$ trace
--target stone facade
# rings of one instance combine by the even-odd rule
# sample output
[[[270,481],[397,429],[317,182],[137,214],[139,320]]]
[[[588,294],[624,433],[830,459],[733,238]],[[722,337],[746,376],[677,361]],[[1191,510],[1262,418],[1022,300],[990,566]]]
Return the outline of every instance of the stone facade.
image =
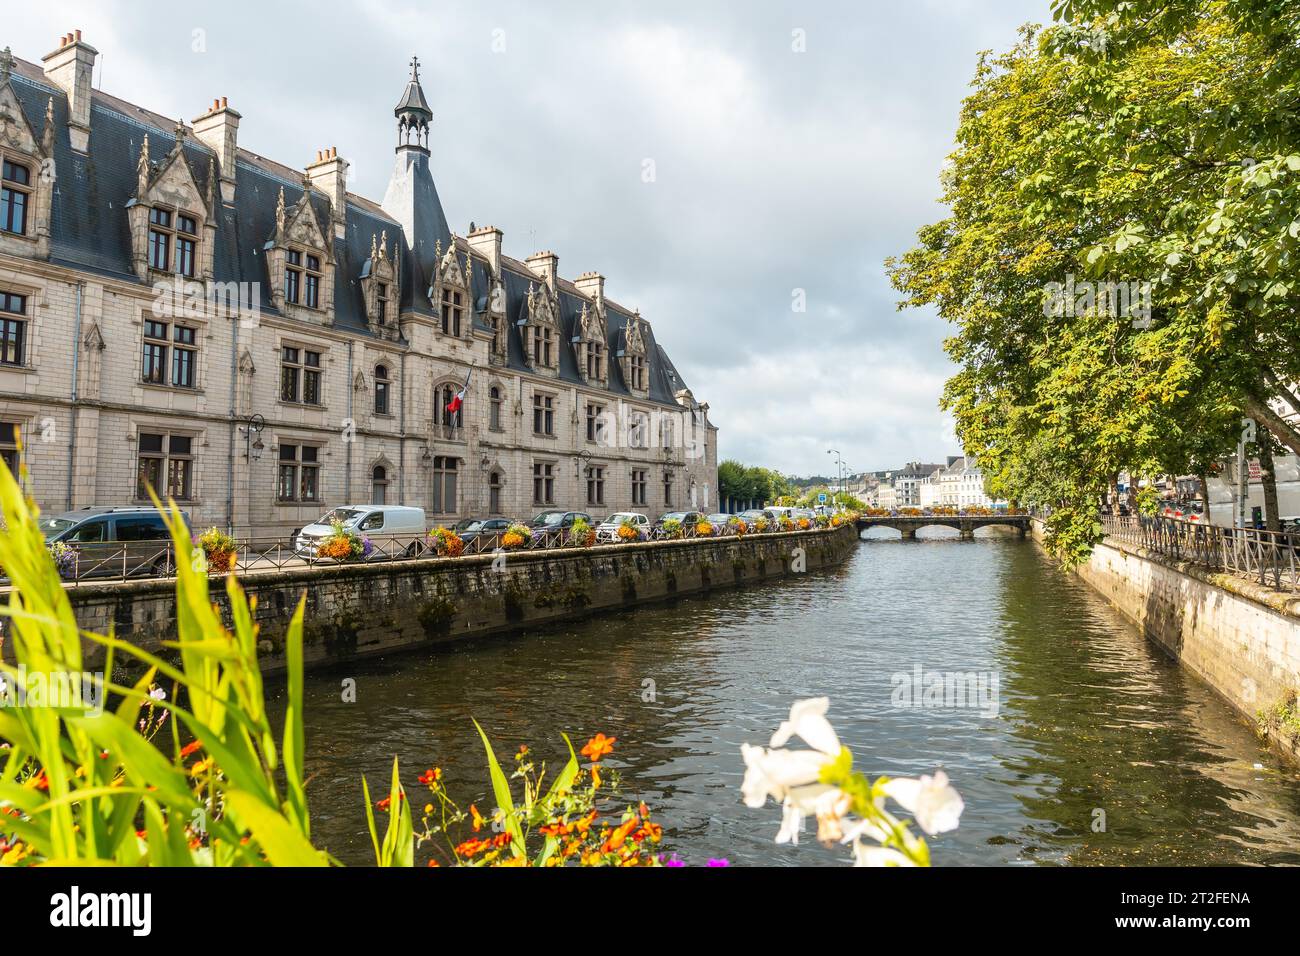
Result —
[[[561,278],[553,252],[517,260],[502,254],[502,232],[490,226],[450,232],[428,167],[429,113],[416,68],[397,111],[399,138],[392,181],[382,205],[346,191],[347,163],[330,147],[299,171],[238,148],[240,115],[219,99],[188,128],[89,88],[96,51],[72,33],[41,66],[0,57],[0,155],[30,172],[29,184],[5,183],[27,197],[23,228],[0,232],[0,288],[11,308],[0,368],[0,447],[20,432],[32,492],[45,512],[141,502],[141,474],[175,493],[196,526],[218,525],[257,538],[285,535],[338,504],[376,502],[424,506],[431,525],[489,513],[522,518],[549,506],[603,514],[629,509],[649,513],[716,505],[716,430],[641,316],[606,297],[603,277],[591,271],[572,283]]]

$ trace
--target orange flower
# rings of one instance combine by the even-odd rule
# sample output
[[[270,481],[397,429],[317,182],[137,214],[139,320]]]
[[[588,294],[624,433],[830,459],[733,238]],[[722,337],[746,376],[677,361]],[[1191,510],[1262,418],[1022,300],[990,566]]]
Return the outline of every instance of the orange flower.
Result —
[[[386,797],[376,802],[376,808],[382,811],[388,811],[390,806],[391,801],[391,797]]]
[[[653,842],[658,842],[662,836],[662,826],[654,823],[647,820],[643,823],[641,828],[634,834],[633,839],[638,842],[647,838]]]
[[[597,762],[612,752],[616,737],[608,737],[602,732],[589,740],[587,744],[581,750],[582,755],[590,758],[593,762]]]
[[[622,824],[612,832],[601,848],[603,852],[611,852],[616,851],[622,847],[628,836],[637,823],[636,817]]]
[[[595,820],[598,813],[594,808],[584,817],[575,822],[574,826],[579,834],[585,835],[588,831]]]
[[[574,826],[558,821],[544,825],[538,829],[543,836],[556,837],[564,836],[573,831],[572,830]]]
[[[483,825],[484,819],[473,803],[469,809],[472,819],[472,827],[475,832],[479,832]]]
[[[512,837],[509,832],[504,832],[488,841],[492,846],[499,848],[508,845],[511,841]]]
[[[471,857],[490,847],[492,841],[488,840],[471,839],[461,843],[455,847],[455,852],[457,856],[466,857]]]
[[[442,771],[438,768],[431,768],[417,778],[419,783],[427,785],[432,785],[436,783],[440,780]]]
[[[181,759],[185,759],[200,749],[202,745],[199,741],[194,741],[184,746],[180,752]]]
[[[521,759],[525,757],[529,754],[529,749],[527,745],[521,745],[518,750],[516,755],[516,759]]]

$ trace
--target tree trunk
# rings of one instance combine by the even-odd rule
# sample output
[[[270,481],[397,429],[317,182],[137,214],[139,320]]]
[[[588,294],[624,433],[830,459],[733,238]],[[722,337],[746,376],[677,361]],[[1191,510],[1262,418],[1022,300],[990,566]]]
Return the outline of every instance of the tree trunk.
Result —
[[[1200,485],[1200,497],[1203,505],[1204,513],[1203,515],[1204,523],[1208,525],[1211,521],[1210,506],[1210,502],[1208,492],[1208,475],[1203,472],[1197,475]]]
[[[1266,529],[1275,532],[1281,531],[1281,519],[1279,514],[1277,484],[1272,449],[1272,438],[1268,430],[1260,429],[1258,446],[1263,490]]]
[[[1255,419],[1258,426],[1266,428],[1283,444],[1300,456],[1300,433],[1264,402],[1251,397],[1246,400],[1245,407],[1246,414]]]

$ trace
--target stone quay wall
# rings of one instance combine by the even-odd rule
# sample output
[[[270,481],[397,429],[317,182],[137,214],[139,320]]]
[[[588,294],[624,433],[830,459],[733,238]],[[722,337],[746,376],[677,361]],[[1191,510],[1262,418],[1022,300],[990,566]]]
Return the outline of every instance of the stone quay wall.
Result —
[[[366,564],[322,565],[245,574],[240,582],[255,599],[264,671],[273,674],[285,670],[284,635],[298,600],[305,594],[304,660],[308,668],[581,618],[593,613],[815,571],[842,564],[856,547],[857,531],[848,525],[837,529],[559,549]],[[150,651],[175,637],[174,583],[166,579],[76,585],[68,591],[81,628],[102,634],[110,629]],[[228,600],[221,580],[212,580],[212,597],[229,617]],[[103,657],[98,644],[87,643],[88,665]]]
[[[1259,726],[1259,716],[1281,703],[1296,709],[1300,678],[1300,595],[1274,591],[1229,574],[1215,572],[1185,561],[1176,561],[1113,541],[1097,545],[1088,562],[1077,568],[1078,575],[1136,625],[1158,646],[1201,678],[1244,717]],[[1276,726],[1262,728],[1277,750],[1300,764],[1300,738]],[[1034,537],[1041,540],[1043,526],[1035,521]]]

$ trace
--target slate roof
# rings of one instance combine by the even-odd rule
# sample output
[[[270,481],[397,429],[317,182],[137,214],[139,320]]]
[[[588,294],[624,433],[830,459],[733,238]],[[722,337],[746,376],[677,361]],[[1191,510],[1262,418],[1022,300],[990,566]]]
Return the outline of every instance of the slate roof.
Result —
[[[97,90],[92,93],[90,154],[73,152],[67,129],[68,107],[65,93],[46,81],[40,66],[15,58],[11,84],[33,130],[40,136],[48,100],[54,99],[56,182],[51,211],[51,260],[61,266],[134,282],[126,205],[136,192],[136,168],[143,137],[148,134],[151,159],[159,163],[174,147],[176,121]],[[435,242],[445,250],[452,239],[425,153],[407,147],[408,181],[396,174],[383,204],[348,193],[344,238],[335,239],[335,326],[368,337],[360,279],[370,254],[371,238],[386,231],[390,241],[402,244],[401,309],[429,317],[438,313],[426,294],[436,270]],[[266,283],[263,247],[274,235],[277,200],[283,188],[286,208],[291,210],[303,194],[303,173],[242,148],[237,151],[234,203],[217,202],[214,280],[220,282]],[[523,262],[502,256],[502,273],[509,330],[507,368],[526,373],[522,337],[514,322],[525,308],[529,284],[541,282]],[[560,381],[583,385],[570,341],[584,303],[592,303],[571,282],[557,282],[561,328]],[[673,393],[688,386],[644,323],[650,401],[678,407]],[[615,357],[632,312],[606,298],[609,356],[608,392],[631,399]],[[206,193],[213,151],[189,135],[182,150],[200,189]],[[490,329],[482,314],[488,301],[488,262],[474,255],[472,296],[475,328]],[[329,201],[318,189],[310,199],[322,227],[331,228]],[[428,107],[417,82],[410,83],[401,104]],[[400,224],[408,219],[414,223],[414,242]],[[276,313],[267,295],[262,297],[262,311]],[[462,238],[457,240],[462,262],[468,247]]]

